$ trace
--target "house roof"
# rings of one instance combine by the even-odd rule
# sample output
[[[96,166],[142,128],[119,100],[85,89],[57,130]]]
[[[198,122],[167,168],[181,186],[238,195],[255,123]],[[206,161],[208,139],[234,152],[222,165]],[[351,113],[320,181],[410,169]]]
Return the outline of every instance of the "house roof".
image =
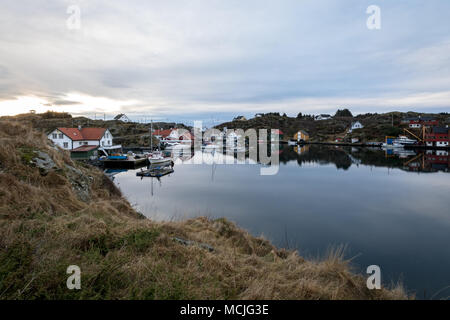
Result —
[[[302,130],[297,131],[300,132],[305,135],[309,135],[306,131]]]
[[[440,134],[447,134],[449,130],[449,128],[443,127],[433,127],[433,133]]]
[[[275,129],[274,132],[280,135],[284,134],[283,131],[279,130],[280,129]]]
[[[72,140],[74,141],[89,140],[96,140],[94,141],[100,140],[104,135],[107,129],[103,128],[83,128],[80,130],[76,128],[56,128]]]
[[[70,151],[73,152],[86,152],[94,150],[100,147],[97,146],[81,146],[77,148],[76,148]]]
[[[436,121],[436,119],[431,117],[411,117],[409,118],[405,118],[402,120],[407,121]]]
[[[164,130],[155,130],[153,133],[153,135],[158,135],[164,137],[165,137],[169,136],[172,131],[171,129],[168,129]]]

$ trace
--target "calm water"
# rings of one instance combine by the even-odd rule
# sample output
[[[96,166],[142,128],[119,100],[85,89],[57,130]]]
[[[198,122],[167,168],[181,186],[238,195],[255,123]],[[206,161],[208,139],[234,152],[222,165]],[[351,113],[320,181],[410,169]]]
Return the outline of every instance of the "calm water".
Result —
[[[263,235],[278,246],[297,249],[301,255],[308,257],[322,257],[331,245],[347,244],[347,258],[355,257],[353,263],[359,272],[364,272],[366,267],[373,264],[379,265],[382,272],[382,282],[387,284],[401,280],[410,292],[415,292],[418,298],[445,298],[450,296],[450,289],[436,293],[450,284],[450,188],[449,157],[444,151],[439,154],[418,154],[411,152],[400,154],[378,150],[311,146],[302,148],[285,147],[280,150],[281,167],[278,174],[273,176],[260,176],[260,164],[223,165],[204,165],[182,164],[183,160],[177,159],[173,174],[160,178],[138,178],[135,171],[119,172],[114,177],[114,181],[137,209],[152,219],[169,220],[199,216],[226,217],[256,235]],[[184,156],[184,161],[190,158],[189,154]],[[215,154],[216,160],[223,155]]]

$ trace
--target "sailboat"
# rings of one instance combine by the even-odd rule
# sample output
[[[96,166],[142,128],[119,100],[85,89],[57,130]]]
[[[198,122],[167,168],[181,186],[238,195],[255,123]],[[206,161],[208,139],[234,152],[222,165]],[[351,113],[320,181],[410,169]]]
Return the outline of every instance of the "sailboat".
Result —
[[[151,151],[149,155],[148,156],[148,160],[150,167],[150,168],[154,168],[168,166],[173,166],[174,163],[172,158],[168,157],[164,157],[160,150],[156,151],[153,151],[153,138],[152,140],[153,134],[153,121],[151,121],[150,137]]]

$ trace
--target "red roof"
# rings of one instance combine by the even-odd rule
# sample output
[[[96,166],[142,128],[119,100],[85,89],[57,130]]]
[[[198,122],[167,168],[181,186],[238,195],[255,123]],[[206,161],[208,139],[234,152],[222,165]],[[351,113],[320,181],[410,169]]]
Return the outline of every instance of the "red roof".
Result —
[[[96,140],[94,141],[100,140],[104,135],[107,129],[103,128],[82,128],[81,131],[76,128],[59,128],[57,129],[74,141],[87,140]]]
[[[172,131],[171,129],[168,129],[164,130],[155,130],[153,133],[153,135],[160,136],[164,138],[168,136],[169,136]]]
[[[99,147],[97,146],[81,146],[77,148],[76,148],[70,151],[75,152],[86,152],[97,149]]]
[[[276,129],[275,128],[274,133],[281,135],[284,134],[283,131],[279,130],[280,129]]]

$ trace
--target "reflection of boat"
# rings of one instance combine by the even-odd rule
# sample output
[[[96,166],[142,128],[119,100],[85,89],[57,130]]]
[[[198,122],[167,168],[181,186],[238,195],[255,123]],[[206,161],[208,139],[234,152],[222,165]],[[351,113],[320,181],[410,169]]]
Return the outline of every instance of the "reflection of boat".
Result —
[[[158,178],[169,174],[174,172],[173,168],[167,167],[166,167],[159,169],[155,169],[141,170],[141,171],[136,173],[137,176],[144,177],[154,177]]]

